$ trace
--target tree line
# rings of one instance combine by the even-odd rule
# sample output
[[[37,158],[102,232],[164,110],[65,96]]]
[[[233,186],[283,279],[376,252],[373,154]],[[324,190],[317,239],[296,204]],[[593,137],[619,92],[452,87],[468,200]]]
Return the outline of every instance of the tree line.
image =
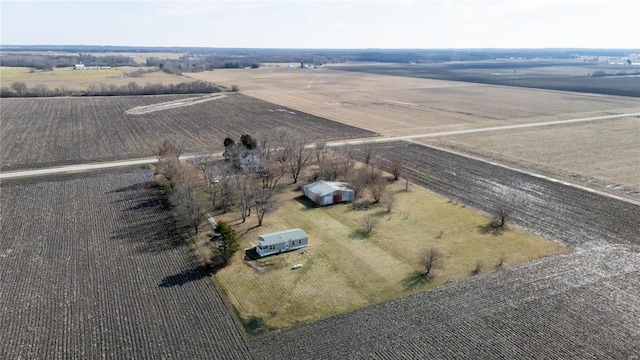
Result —
[[[18,67],[26,67],[41,70],[50,70],[61,67],[73,67],[79,63],[96,66],[139,66],[132,57],[117,55],[108,55],[96,56],[84,53],[74,54],[58,54],[54,55],[42,54],[31,54],[10,53],[1,55],[0,60],[1,66]]]
[[[49,89],[46,85],[41,84],[37,84],[30,87],[24,82],[15,82],[8,86],[3,86],[0,90],[0,98],[21,97],[45,97],[68,96],[113,96],[136,95],[186,94],[213,93],[222,91],[219,86],[203,81],[195,81],[175,84],[147,83],[144,85],[140,85],[136,82],[130,82],[125,85],[118,86],[114,84],[91,84],[85,91],[71,90],[64,88]]]

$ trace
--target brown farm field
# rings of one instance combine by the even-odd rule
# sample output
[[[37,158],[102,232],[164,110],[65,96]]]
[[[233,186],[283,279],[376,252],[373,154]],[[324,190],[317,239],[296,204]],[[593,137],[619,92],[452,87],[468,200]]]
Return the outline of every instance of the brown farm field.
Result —
[[[231,94],[213,100],[136,115],[129,115],[125,111],[141,106],[188,98],[184,95],[152,96],[40,98],[25,98],[3,99],[0,109],[1,124],[0,141],[0,168],[4,171],[15,169],[36,168],[67,164],[105,161],[156,156],[158,147],[164,137],[178,139],[184,142],[187,153],[223,151],[223,139],[228,136],[239,138],[241,134],[248,133],[257,136],[266,131],[280,127],[287,127],[324,141],[375,136],[374,133],[282,107],[240,94]]]
[[[93,86],[99,87],[113,85],[120,87],[132,82],[134,82],[142,86],[148,83],[156,84],[160,83],[164,85],[175,84],[186,82],[190,82],[192,80],[182,76],[165,73],[161,71],[156,71],[137,77],[129,75],[138,70],[152,69],[151,68],[141,67],[115,67],[111,69],[97,70],[74,70],[70,67],[64,68],[57,68],[52,71],[44,71],[40,70],[32,71],[28,68],[10,67],[0,67],[0,86],[5,87],[9,87],[14,82],[23,82],[30,88],[39,84],[47,86],[48,89],[52,91],[56,89],[74,91],[84,91]]]
[[[211,82],[228,87],[236,83],[242,92],[251,96],[346,124],[373,131],[386,136],[397,136],[539,122],[636,112],[640,111],[638,101],[634,98],[488,85],[449,81],[337,71],[328,69],[268,68],[259,69],[227,70],[187,74],[192,78]]]
[[[506,164],[519,168],[524,168],[544,175],[557,177],[618,195],[640,199],[640,116],[593,122],[566,124],[549,127],[543,127],[497,131],[471,134],[419,139],[420,142],[454,150]]]
[[[99,358],[156,359],[249,358],[241,331],[230,314],[222,296],[200,268],[187,243],[178,233],[173,216],[151,180],[149,170],[125,169],[117,171],[3,182],[0,188],[0,323],[0,354],[7,359]]]
[[[188,75],[226,85],[239,84],[242,93],[340,122],[376,132],[384,136],[406,136],[460,131],[476,129],[623,114],[637,114],[640,110],[637,98],[513,87],[353,72],[343,72],[326,69],[268,68],[247,70],[225,70]],[[554,177],[611,192],[617,195],[637,198],[639,171],[638,158],[640,125],[637,117],[606,119],[583,123],[487,132],[464,135],[449,135],[419,140],[427,143],[456,149]]]

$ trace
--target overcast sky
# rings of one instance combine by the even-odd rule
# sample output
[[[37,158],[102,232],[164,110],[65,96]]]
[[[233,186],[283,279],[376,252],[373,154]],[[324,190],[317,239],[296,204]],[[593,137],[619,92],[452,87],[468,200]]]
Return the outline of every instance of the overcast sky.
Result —
[[[640,0],[476,0],[370,1],[77,1],[0,1],[0,38],[3,45],[29,44],[50,45],[72,44],[77,45],[176,46],[266,48],[530,48],[553,47],[596,48],[640,48]]]

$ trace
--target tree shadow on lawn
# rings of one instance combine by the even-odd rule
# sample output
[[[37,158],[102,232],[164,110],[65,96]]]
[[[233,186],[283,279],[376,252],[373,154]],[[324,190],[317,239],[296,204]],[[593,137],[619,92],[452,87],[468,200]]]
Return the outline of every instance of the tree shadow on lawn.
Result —
[[[195,268],[185,270],[177,274],[168,276],[163,279],[158,286],[167,288],[177,286],[182,286],[190,282],[200,280],[210,276],[213,270],[208,266],[201,265]]]
[[[408,290],[413,289],[419,286],[430,283],[433,279],[433,275],[425,275],[419,271],[413,271],[404,278],[402,280],[402,285]]]

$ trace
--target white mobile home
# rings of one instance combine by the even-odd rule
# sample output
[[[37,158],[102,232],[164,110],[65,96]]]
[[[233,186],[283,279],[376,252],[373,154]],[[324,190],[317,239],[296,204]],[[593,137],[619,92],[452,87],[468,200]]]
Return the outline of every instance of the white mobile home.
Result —
[[[259,235],[259,241],[256,247],[256,251],[261,257],[265,256],[298,249],[308,246],[308,235],[301,229],[295,228],[292,229]]]
[[[320,180],[305,186],[304,187],[304,193],[306,197],[315,202],[319,206],[335,204],[345,202],[349,202],[354,200],[355,194],[354,190],[349,188],[347,183]]]

